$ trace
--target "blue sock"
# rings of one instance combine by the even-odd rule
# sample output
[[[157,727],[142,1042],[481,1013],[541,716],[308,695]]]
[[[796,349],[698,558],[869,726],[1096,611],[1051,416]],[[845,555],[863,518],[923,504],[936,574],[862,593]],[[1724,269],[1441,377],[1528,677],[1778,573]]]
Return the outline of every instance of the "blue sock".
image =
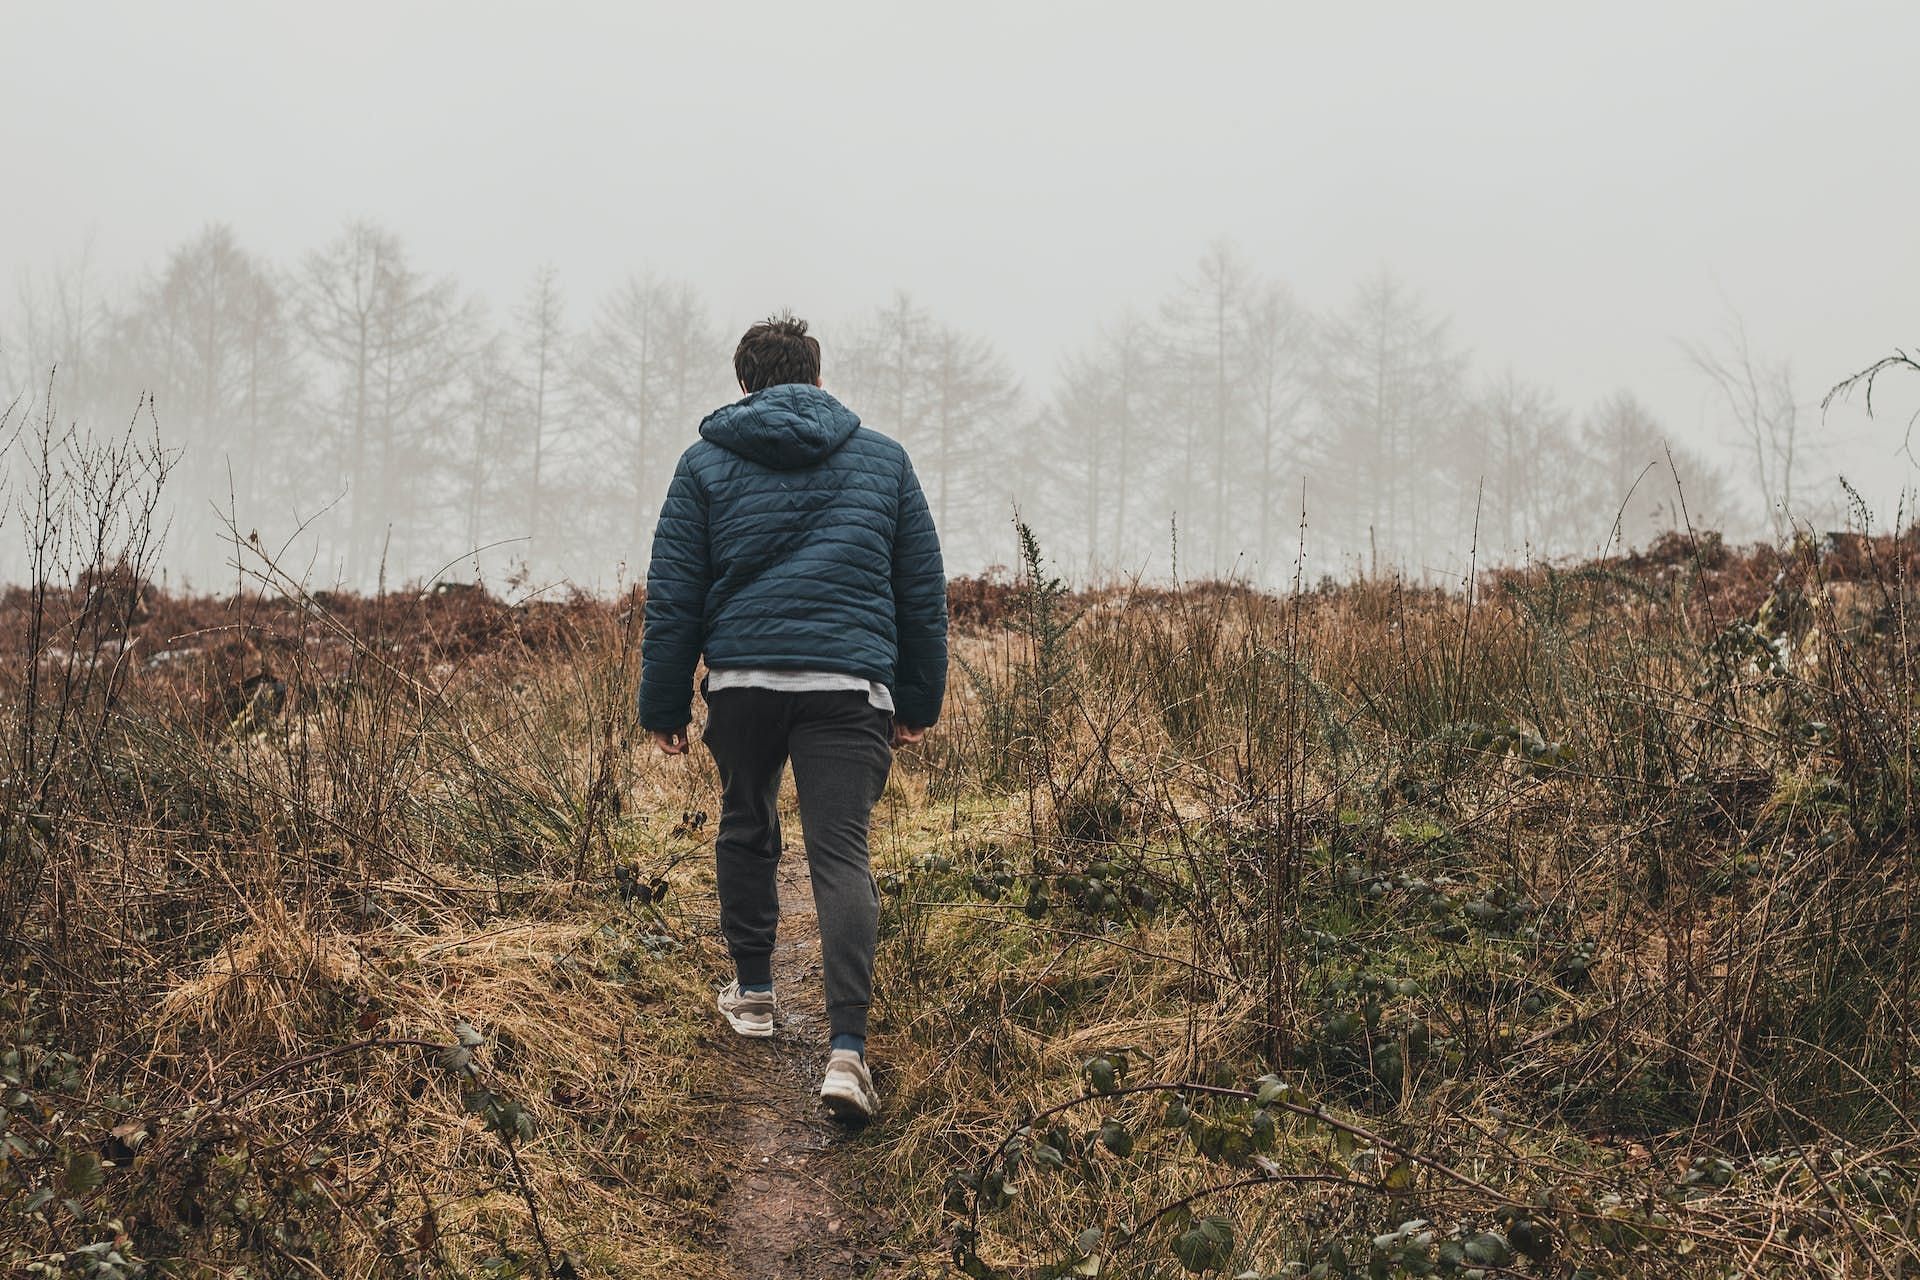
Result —
[[[739,982],[737,988],[743,993],[771,993],[774,989],[772,981],[755,983]]]
[[[831,1050],[850,1050],[864,1056],[865,1037],[848,1033],[837,1033],[832,1036],[830,1046]]]

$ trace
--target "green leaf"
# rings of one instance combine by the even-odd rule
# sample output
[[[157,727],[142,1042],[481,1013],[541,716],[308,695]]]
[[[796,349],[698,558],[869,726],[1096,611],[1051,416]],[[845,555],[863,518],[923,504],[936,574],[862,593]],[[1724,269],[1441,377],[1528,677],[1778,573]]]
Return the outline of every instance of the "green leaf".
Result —
[[[532,1116],[519,1103],[508,1100],[496,1100],[488,1110],[485,1117],[488,1127],[508,1139],[529,1140],[535,1135]]]
[[[1482,1232],[1468,1238],[1464,1241],[1463,1250],[1468,1259],[1476,1263],[1489,1266],[1504,1266],[1511,1258],[1512,1252],[1505,1238],[1496,1232]]]
[[[1099,1227],[1089,1227],[1081,1232],[1076,1239],[1077,1259],[1068,1274],[1084,1276],[1099,1276],[1102,1266],[1102,1260],[1097,1252],[1104,1235]]]
[[[1099,1131],[1100,1140],[1115,1156],[1126,1157],[1132,1153],[1134,1145],[1132,1136],[1124,1124],[1116,1119],[1108,1119],[1101,1124]]]
[[[1413,1184],[1414,1172],[1410,1162],[1400,1161],[1388,1169],[1382,1179],[1382,1185],[1388,1192],[1401,1193],[1410,1190]]]
[[[964,1251],[956,1250],[955,1261],[961,1273],[976,1280],[1001,1280],[1002,1273],[981,1259],[978,1254],[969,1249]]]
[[[1273,1075],[1265,1075],[1256,1082],[1257,1089],[1256,1100],[1258,1105],[1264,1107],[1283,1102],[1294,1101],[1294,1090],[1290,1084]]]
[[[73,1152],[69,1157],[59,1181],[61,1190],[68,1196],[78,1197],[98,1188],[105,1180],[105,1166],[98,1156],[90,1152]]]
[[[1173,1253],[1187,1271],[1195,1273],[1223,1269],[1231,1258],[1234,1239],[1231,1223],[1225,1218],[1217,1215],[1199,1219],[1191,1228],[1176,1238],[1173,1245]]]

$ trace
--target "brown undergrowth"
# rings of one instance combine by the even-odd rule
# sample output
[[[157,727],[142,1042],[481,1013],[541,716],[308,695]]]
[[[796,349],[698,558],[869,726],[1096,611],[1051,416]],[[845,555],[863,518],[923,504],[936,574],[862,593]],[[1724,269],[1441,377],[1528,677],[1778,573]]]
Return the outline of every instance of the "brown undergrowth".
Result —
[[[1838,535],[1735,554],[1709,536],[1678,535],[1633,557],[1488,575],[1470,595],[1376,581],[1270,596],[1227,585],[1070,595],[1049,582],[1037,555],[1000,598],[999,626],[970,641],[912,834],[884,854],[889,1005],[881,1022],[903,1105],[882,1154],[932,1271],[954,1266],[972,1275],[1906,1275],[1915,1269],[1916,1088],[1913,577],[1920,536]]]
[[[1467,592],[1382,580],[1265,594],[1233,583],[1067,592],[1030,545],[1020,573],[955,585],[956,662],[946,721],[922,752],[903,753],[874,831],[884,910],[874,1048],[886,1121],[846,1145],[822,1144],[786,1182],[825,1184],[859,1219],[793,1212],[840,1239],[791,1241],[788,1256],[900,1275],[1912,1275],[1916,1264],[1913,570],[1920,537],[1817,537],[1741,553],[1686,535],[1634,557],[1489,575]],[[798,1047],[770,1064],[762,1097],[707,1007],[725,960],[713,937],[709,766],[645,755],[628,740],[640,634],[633,600],[504,601],[474,587],[318,597],[237,540],[238,592],[192,599],[156,591],[140,511],[166,460],[136,439],[74,449],[25,527],[39,585],[0,600],[6,774],[1,782],[0,1256],[14,1273],[102,1277],[739,1275],[742,1110],[807,1104]]]

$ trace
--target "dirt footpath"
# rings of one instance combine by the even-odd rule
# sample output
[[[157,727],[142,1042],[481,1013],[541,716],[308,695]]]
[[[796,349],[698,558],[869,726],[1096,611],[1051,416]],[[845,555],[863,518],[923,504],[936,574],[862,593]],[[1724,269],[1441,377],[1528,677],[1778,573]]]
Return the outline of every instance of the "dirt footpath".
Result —
[[[817,1095],[827,1053],[819,932],[803,856],[782,859],[780,874],[781,922],[773,969],[780,1010],[772,1039],[756,1040],[725,1033],[724,1049],[735,1057],[738,1106],[731,1112],[733,1129],[725,1144],[738,1154],[720,1210],[725,1227],[726,1257],[739,1280],[805,1280],[883,1275],[892,1258],[884,1250],[885,1228],[852,1178],[850,1148],[862,1138],[829,1119]]]

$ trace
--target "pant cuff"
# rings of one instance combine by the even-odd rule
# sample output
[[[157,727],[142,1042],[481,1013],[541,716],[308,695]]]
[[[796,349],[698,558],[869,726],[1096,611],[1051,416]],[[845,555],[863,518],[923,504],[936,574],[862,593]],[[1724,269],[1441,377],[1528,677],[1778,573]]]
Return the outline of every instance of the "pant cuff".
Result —
[[[869,1007],[865,1005],[843,1005],[828,1008],[830,1035],[851,1035],[866,1038],[867,1032]]]
[[[733,955],[733,959],[737,981],[742,985],[760,985],[769,984],[773,981],[770,955],[752,956]]]

